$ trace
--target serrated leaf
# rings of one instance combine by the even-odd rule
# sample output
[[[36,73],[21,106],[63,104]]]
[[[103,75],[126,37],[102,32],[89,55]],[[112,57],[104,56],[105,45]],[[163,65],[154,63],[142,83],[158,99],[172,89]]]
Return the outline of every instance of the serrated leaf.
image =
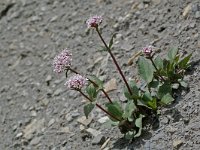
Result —
[[[123,113],[123,111],[119,103],[115,101],[116,102],[111,103],[107,103],[106,105],[107,109],[107,111],[120,120],[121,120]],[[112,121],[119,121],[113,118],[114,117],[109,116]]]
[[[147,83],[150,83],[152,81],[153,77],[153,67],[150,61],[143,57],[139,57],[138,64],[138,70],[139,74],[143,80],[144,79]]]
[[[90,99],[94,101],[96,99],[98,92],[97,93],[96,89],[93,84],[89,84],[91,85],[87,86],[86,91],[89,96]]]
[[[115,32],[110,40],[108,48],[109,47],[111,50],[113,43],[113,41],[116,36],[116,34]]]
[[[142,129],[142,118],[145,116],[141,114],[140,113],[139,118],[138,117],[135,121],[136,128],[137,126],[139,128],[138,133],[133,137],[139,137],[141,135]]]
[[[84,108],[84,113],[86,117],[87,119],[88,117],[88,116],[90,113],[94,108],[95,104],[91,103],[89,103],[85,105]]]
[[[188,63],[192,55],[192,53],[190,54],[181,60],[178,64],[181,69],[187,69],[188,65]]]
[[[90,77],[89,75],[89,80],[90,80],[96,84],[94,86],[96,87],[97,85],[97,90],[103,89],[103,81],[102,81],[97,77],[95,75],[91,75]]]
[[[137,110],[137,108],[134,103],[133,100],[129,100],[126,105],[125,108],[123,116],[124,119],[128,119],[129,121],[133,121],[133,112]]]
[[[170,95],[172,91],[172,88],[170,84],[169,83],[165,83],[159,87],[158,92],[158,96],[157,94],[158,98],[162,99],[163,96],[169,93]]]
[[[170,95],[172,94],[167,93],[169,94],[164,95],[161,100],[161,103],[166,105],[171,104],[172,101],[174,101],[174,98]]]
[[[177,54],[178,50],[178,48],[171,48],[168,53],[168,57],[171,63],[173,62]]]
[[[130,100],[131,99],[137,99],[139,96],[139,90],[135,82],[135,81],[132,80],[128,82],[130,88],[132,93],[132,95],[130,94],[126,86],[124,89],[124,94],[126,98]]]
[[[163,69],[163,61],[160,56],[157,56],[154,61],[155,65],[156,65],[157,69]]]

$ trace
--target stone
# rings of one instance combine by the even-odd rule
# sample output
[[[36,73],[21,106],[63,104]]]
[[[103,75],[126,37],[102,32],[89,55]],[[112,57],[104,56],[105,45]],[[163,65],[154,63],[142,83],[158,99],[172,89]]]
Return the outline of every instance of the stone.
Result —
[[[102,118],[98,119],[98,122],[102,124],[106,122],[108,120],[109,120],[108,116],[103,116],[105,117],[100,117]]]
[[[61,133],[69,133],[70,131],[69,127],[62,127],[60,130]]]
[[[34,133],[37,132],[41,132],[41,131],[44,127],[45,119],[41,119],[39,120],[35,119],[33,120],[27,125],[23,131],[24,135],[24,138],[29,139],[31,139],[32,138]]]
[[[23,133],[21,132],[17,134],[16,137],[17,138],[18,138],[22,137]]]
[[[48,126],[49,127],[55,123],[55,119],[53,118],[49,121]]]
[[[89,129],[86,129],[86,133],[87,132],[93,136],[95,137],[101,134],[101,132],[97,130],[91,128],[87,128]]]
[[[41,142],[42,137],[36,137],[32,139],[30,143],[30,145],[34,145],[32,146],[39,144],[40,140]]]
[[[92,144],[95,145],[100,145],[104,143],[106,139],[101,133],[100,135],[99,135],[93,138],[95,139],[92,140]]]
[[[116,79],[114,78],[113,78],[107,82],[104,87],[106,88],[104,90],[107,92],[109,92],[117,89]]]
[[[184,9],[182,14],[185,19],[187,17],[189,12],[190,12],[192,6],[191,3],[187,5]]]
[[[61,88],[57,89],[56,89],[53,95],[55,96],[59,96],[63,91],[63,89]]]
[[[83,116],[79,118],[78,117],[77,121],[85,126],[87,126],[92,122],[92,118],[91,117],[85,118],[87,117]]]
[[[101,147],[101,150],[105,148],[109,142],[110,140],[110,138],[108,138],[103,144]]]
[[[195,14],[195,18],[198,19],[200,18],[200,11],[197,11]]]
[[[173,141],[173,147],[175,148],[179,148],[183,143],[184,142],[178,139],[177,141],[177,139]]]

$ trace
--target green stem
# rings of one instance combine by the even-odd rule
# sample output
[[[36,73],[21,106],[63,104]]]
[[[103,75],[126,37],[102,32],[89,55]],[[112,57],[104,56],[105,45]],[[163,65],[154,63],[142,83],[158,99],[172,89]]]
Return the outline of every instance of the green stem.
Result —
[[[96,106],[108,115],[115,119],[115,120],[120,121],[122,121],[116,117],[112,114],[110,113],[97,103],[96,102]],[[78,90],[83,96],[91,102],[92,102],[92,100],[80,90]]]
[[[160,72],[156,66],[151,56],[150,58],[149,58],[157,72],[158,72],[158,74],[162,81],[165,82],[165,80],[160,74]]]
[[[100,89],[104,94],[110,103],[113,103],[111,99],[104,89]],[[76,74],[79,74],[77,71],[71,68],[68,68],[69,70]],[[94,82],[92,80],[88,79],[91,83],[98,87],[98,85]]]
[[[116,65],[117,69],[119,72],[128,90],[131,95],[132,95],[132,92],[130,86],[129,86],[127,81],[123,73],[116,60],[112,52],[111,51],[111,50],[106,43],[101,34],[97,26],[96,29],[96,30],[101,40],[105,46],[108,51],[110,55],[113,60],[114,64]]]

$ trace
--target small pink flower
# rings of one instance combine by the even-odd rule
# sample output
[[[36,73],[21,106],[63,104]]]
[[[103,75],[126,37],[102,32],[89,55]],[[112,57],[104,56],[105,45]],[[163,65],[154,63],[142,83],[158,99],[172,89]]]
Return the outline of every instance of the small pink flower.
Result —
[[[63,72],[65,68],[70,67],[71,65],[72,57],[71,59],[72,53],[66,49],[64,49],[61,53],[56,56],[53,61],[53,67],[55,72],[59,73]]]
[[[143,48],[143,52],[146,56],[150,56],[153,51],[153,46],[149,45],[151,46],[147,46]]]
[[[68,88],[73,89],[79,90],[80,89],[85,85],[86,85],[86,83],[87,79],[84,77],[78,74],[77,74],[73,76],[69,78],[69,79],[65,84]]]
[[[102,22],[102,17],[100,16],[96,16],[98,15],[91,17],[86,21],[88,28],[94,27],[94,28],[98,27],[98,24],[99,26]]]

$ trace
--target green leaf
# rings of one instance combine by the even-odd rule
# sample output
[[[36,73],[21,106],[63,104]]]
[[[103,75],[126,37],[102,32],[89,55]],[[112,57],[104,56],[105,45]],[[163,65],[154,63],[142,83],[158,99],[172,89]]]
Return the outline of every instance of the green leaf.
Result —
[[[158,109],[157,108],[157,100],[158,99],[154,98],[150,101],[148,101],[148,106],[152,108],[154,110]]]
[[[142,118],[145,116],[141,114],[140,113],[139,118],[136,119],[135,122],[136,127],[140,128],[139,129],[139,130],[135,136],[133,137],[139,137],[141,135],[142,129]]]
[[[95,87],[99,88],[97,90],[103,89],[103,81],[102,81],[97,77],[95,75],[91,75],[90,77],[89,75],[89,80],[93,81],[90,83],[94,82],[95,83],[94,86]]]
[[[123,111],[119,103],[115,101],[116,102],[111,103],[107,103],[106,105],[107,109],[107,111],[120,120],[122,119]],[[119,121],[113,118],[114,117],[109,116],[112,121]]]
[[[161,103],[165,105],[172,104],[170,103],[175,100],[174,99],[171,95],[172,94],[167,93],[169,94],[164,95],[161,100]]]
[[[113,126],[118,126],[119,122],[120,121],[113,121],[109,119],[108,120],[107,119],[105,123],[103,123],[103,126],[106,128],[111,128]]]
[[[125,134],[125,139],[130,140],[134,138],[135,134],[136,131],[130,131]]]
[[[148,87],[157,89],[160,83],[158,82],[160,81],[153,81],[149,83],[148,86]]]
[[[96,104],[90,103],[89,103],[85,105],[84,108],[84,113],[86,117],[87,119],[88,117],[88,116],[93,109],[95,105]]]
[[[91,85],[87,86],[86,91],[89,96],[90,99],[94,101],[96,99],[98,92],[97,93],[96,89],[93,84],[89,84]]]
[[[128,119],[129,121],[133,121],[133,112],[137,110],[137,108],[134,103],[133,100],[129,100],[126,105],[125,108],[125,110],[123,116],[124,119]]]
[[[138,64],[138,70],[139,74],[142,78],[143,79],[148,83],[150,83],[152,81],[153,77],[153,67],[151,62],[145,58],[143,57],[139,57]]]
[[[108,48],[109,47],[111,50],[113,43],[113,41],[116,36],[116,34],[115,32],[110,40]]]
[[[192,55],[192,53],[190,54],[181,60],[178,64],[181,69],[187,69],[188,67],[188,63]]]
[[[161,98],[165,95],[169,93],[170,95],[172,91],[172,88],[170,84],[169,83],[165,83],[159,87],[158,92],[158,96],[157,94],[158,98],[162,99]]]
[[[146,102],[151,101],[153,99],[150,93],[149,92],[145,92],[142,98],[142,100],[144,100]]]
[[[142,98],[143,102],[149,107],[154,110],[158,109],[157,108],[157,102],[156,98],[153,98],[149,92],[145,92]]]
[[[177,54],[178,50],[178,48],[171,48],[168,53],[168,57],[171,63],[173,62]]]
[[[126,98],[130,100],[131,99],[137,99],[139,96],[139,90],[135,82],[136,81],[130,80],[128,83],[132,93],[132,95],[130,94],[126,86],[124,89],[124,94]]]
[[[157,56],[154,61],[155,65],[156,65],[157,69],[163,69],[163,61],[160,56]]]

